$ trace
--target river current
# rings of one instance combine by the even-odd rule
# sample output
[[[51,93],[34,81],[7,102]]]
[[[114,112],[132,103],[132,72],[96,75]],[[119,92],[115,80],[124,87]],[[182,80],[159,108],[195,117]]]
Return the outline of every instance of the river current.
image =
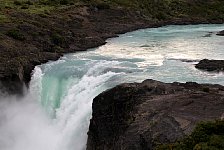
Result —
[[[87,51],[78,53],[65,55],[57,61],[49,62],[45,64],[35,67],[29,89],[24,97],[20,98],[11,95],[5,96],[0,98],[0,150],[83,150],[86,146],[88,128],[92,110],[92,99],[100,93],[121,83],[128,82],[140,82],[146,79],[153,79],[165,82],[181,82],[194,81],[200,83],[211,83],[224,85],[224,73],[210,73],[196,69],[194,66],[198,61],[205,58],[210,59],[224,59],[224,37],[218,36],[214,33],[224,29],[224,25],[188,25],[186,26],[169,26],[140,30],[121,35],[117,38],[108,39],[107,44]]]

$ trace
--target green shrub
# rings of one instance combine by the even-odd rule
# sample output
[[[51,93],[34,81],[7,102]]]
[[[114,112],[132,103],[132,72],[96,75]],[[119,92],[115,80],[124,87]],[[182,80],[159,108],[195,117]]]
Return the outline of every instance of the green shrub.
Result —
[[[70,1],[68,0],[40,0],[39,3],[43,5],[52,5],[50,6],[59,5],[66,5],[70,3]]]
[[[32,2],[28,0],[28,1],[25,2],[25,4],[29,5],[33,5],[33,2]]]
[[[74,5],[75,3],[74,2],[70,2],[69,5]]]
[[[110,7],[111,6],[105,3],[100,3],[96,5],[97,8],[101,10],[104,9],[109,9]]]
[[[11,29],[13,30],[9,30],[6,34],[8,36],[13,38],[14,39],[23,41],[24,39],[25,41],[25,38],[23,34],[21,33],[20,32],[20,31],[16,29]]]
[[[12,7],[7,5],[6,4],[5,9],[12,9]]]
[[[52,35],[51,38],[52,42],[56,45],[60,45],[63,44],[64,40],[64,38],[60,35],[56,33]]]
[[[194,130],[190,135],[186,137],[181,141],[175,143],[159,145],[156,149],[159,150],[224,150],[224,121],[218,120],[214,122],[205,122],[198,124]]]
[[[28,5],[24,5],[20,8],[23,9],[29,9],[29,6]]]
[[[60,0],[60,4],[62,5],[66,5],[69,4],[69,0]]]
[[[4,22],[8,22],[9,20],[7,16],[3,14],[0,13],[0,23]]]
[[[40,0],[39,3],[43,5],[55,5],[57,2],[58,1],[50,0]]]
[[[22,5],[22,2],[17,0],[15,0],[14,3],[16,5]]]

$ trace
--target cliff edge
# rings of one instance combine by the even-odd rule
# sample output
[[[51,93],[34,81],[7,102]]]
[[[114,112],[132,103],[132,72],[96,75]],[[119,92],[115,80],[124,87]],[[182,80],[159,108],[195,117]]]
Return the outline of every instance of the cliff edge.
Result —
[[[157,144],[164,143],[172,143],[179,139],[183,138],[185,135],[189,135],[193,130],[196,124],[202,121],[207,121],[222,118],[224,114],[224,87],[219,85],[203,84],[199,84],[194,82],[180,83],[165,83],[153,80],[145,80],[144,82],[138,83],[122,84],[110,90],[105,91],[94,99],[92,108],[93,112],[88,134],[87,150],[147,150],[154,149]]]

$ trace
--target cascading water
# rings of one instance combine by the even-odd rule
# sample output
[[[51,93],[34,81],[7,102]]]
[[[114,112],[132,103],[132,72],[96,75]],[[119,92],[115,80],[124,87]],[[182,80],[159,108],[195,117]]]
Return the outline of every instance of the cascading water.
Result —
[[[50,62],[36,67],[34,70],[29,90],[24,98],[18,98],[13,96],[1,97],[0,104],[0,150],[84,150],[86,144],[88,127],[92,112],[91,107],[93,98],[105,90],[124,82],[138,82],[150,78],[166,82],[172,82],[177,81],[182,82],[191,81],[211,83],[215,83],[224,85],[224,75],[221,73],[209,73],[198,70],[194,68],[194,63],[203,58],[214,59],[224,59],[223,42],[223,37],[216,36],[213,32],[219,31],[223,29],[224,25],[191,25],[189,26],[170,26],[152,29],[140,30],[122,35],[118,38],[110,39],[106,45],[85,52],[66,55],[59,60],[54,62]]]

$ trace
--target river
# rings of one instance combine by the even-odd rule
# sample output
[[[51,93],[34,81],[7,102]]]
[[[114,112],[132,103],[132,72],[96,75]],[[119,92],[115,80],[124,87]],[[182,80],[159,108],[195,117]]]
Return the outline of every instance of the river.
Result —
[[[224,85],[224,73],[210,73],[198,70],[193,66],[201,59],[224,59],[224,37],[214,35],[216,32],[224,29],[224,25],[188,25],[186,26],[169,26],[140,30],[121,35],[117,38],[108,39],[107,44],[87,51],[78,53],[65,55],[57,61],[49,62],[45,64],[35,67],[30,84],[30,87],[23,98],[19,98],[12,95],[8,95],[0,98],[0,150],[82,150],[86,148],[87,133],[92,111],[92,99],[100,93],[121,83],[128,82],[140,82],[146,79],[153,79],[165,82],[181,82],[194,81],[200,83],[211,83]]]

